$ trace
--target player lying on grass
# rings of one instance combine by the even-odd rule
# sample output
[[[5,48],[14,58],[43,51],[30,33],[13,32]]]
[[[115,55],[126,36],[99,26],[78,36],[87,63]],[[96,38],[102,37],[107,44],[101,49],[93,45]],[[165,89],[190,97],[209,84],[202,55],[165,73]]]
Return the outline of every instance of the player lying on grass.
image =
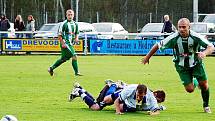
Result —
[[[117,97],[118,99],[119,95],[124,87],[127,86],[127,85],[120,80],[118,80],[115,84],[115,82],[109,79],[105,81],[106,83],[105,87],[102,90],[99,95],[97,99],[97,103],[104,107],[107,105],[112,105],[116,99]],[[144,100],[139,104],[136,106],[138,107],[137,110],[140,111],[151,111],[155,108],[158,108],[156,107],[157,103],[159,103],[164,102],[165,98],[165,92],[162,90],[157,90],[153,92],[154,91],[150,91],[152,90],[148,91],[146,96],[144,96]],[[161,110],[165,110],[165,107],[161,105],[161,106],[158,107],[160,111]],[[153,93],[150,93],[151,92]]]
[[[120,82],[112,83],[114,81],[107,79],[109,80],[105,80],[106,85],[104,87],[100,93],[100,94],[96,100],[93,97],[93,96],[84,89],[83,88],[79,83],[75,83],[74,85],[74,89],[72,90],[70,95],[69,97],[69,101],[71,101],[75,98],[77,97],[81,97],[89,107],[90,109],[95,110],[102,110],[105,106],[110,105],[112,105],[114,100],[110,100],[109,98],[104,98],[107,96],[112,94],[116,91],[122,89],[125,84]],[[104,100],[105,99],[107,100]]]
[[[82,96],[81,97],[89,107],[90,109],[95,110],[102,110],[105,106],[110,105],[112,105],[117,98],[118,98],[120,93],[125,86],[125,84],[121,82],[118,82],[114,83],[109,81],[111,80],[109,80],[107,81],[105,86],[100,93],[99,97],[98,97],[96,102],[95,103],[95,99],[85,90],[78,84],[75,85],[75,87],[70,95],[70,98],[68,99],[72,100],[76,97]],[[153,92],[149,90],[148,89],[145,97],[144,95],[144,102],[143,100],[140,104],[142,105],[138,105],[136,109],[138,111],[148,111],[152,112],[150,113],[151,115],[155,114],[159,114],[159,110],[162,110],[166,108],[163,106],[158,107],[158,103],[164,102],[165,98],[165,94],[164,91],[156,91],[152,93]]]
[[[145,85],[135,84],[131,84],[122,89],[122,90],[119,94],[114,103],[116,110],[116,114],[124,114],[124,112],[131,112],[140,111],[145,111],[149,110],[149,115],[156,115],[160,114],[160,110],[164,109],[163,108],[163,106],[159,107],[158,104],[158,102],[163,102],[165,99],[165,93],[162,91],[155,91],[154,93],[150,90]]]

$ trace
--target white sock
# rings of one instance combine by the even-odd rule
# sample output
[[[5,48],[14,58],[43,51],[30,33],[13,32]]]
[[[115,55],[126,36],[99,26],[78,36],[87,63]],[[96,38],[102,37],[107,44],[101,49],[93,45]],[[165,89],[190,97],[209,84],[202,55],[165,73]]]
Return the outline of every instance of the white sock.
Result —
[[[84,99],[84,97],[88,96],[84,93],[82,93],[81,96],[82,99]]]

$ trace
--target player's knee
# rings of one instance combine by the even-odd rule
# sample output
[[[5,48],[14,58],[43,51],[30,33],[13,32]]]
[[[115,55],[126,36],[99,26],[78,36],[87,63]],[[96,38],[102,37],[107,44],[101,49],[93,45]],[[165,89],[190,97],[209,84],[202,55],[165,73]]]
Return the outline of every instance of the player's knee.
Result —
[[[188,93],[192,93],[194,90],[194,88],[186,88],[186,90]]]
[[[193,92],[195,87],[194,86],[191,82],[190,84],[186,85],[185,88],[188,93],[192,93]]]
[[[206,90],[208,89],[208,85],[199,85],[201,89]]]
[[[97,104],[93,104],[90,108],[95,111],[100,110],[100,106]]]
[[[61,59],[61,60],[63,63],[67,61],[67,59]]]
[[[111,95],[106,96],[104,99],[104,101],[107,105],[109,103],[113,103],[113,101],[111,97]]]
[[[207,81],[203,81],[199,83],[200,88],[206,90],[208,89],[208,85]]]
[[[73,60],[77,60],[77,56],[73,56],[72,59]]]

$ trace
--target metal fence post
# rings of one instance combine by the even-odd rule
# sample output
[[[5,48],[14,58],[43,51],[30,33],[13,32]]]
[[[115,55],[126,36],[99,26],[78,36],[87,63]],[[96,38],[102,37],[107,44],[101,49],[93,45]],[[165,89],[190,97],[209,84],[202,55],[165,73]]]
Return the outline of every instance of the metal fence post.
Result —
[[[2,47],[3,49],[2,43],[1,32],[0,35],[0,56],[2,53]]]
[[[84,34],[84,38],[85,36],[84,41],[84,55],[87,55],[87,50],[88,52],[87,48],[88,50],[87,40],[88,42],[87,38],[87,34],[85,32]]]

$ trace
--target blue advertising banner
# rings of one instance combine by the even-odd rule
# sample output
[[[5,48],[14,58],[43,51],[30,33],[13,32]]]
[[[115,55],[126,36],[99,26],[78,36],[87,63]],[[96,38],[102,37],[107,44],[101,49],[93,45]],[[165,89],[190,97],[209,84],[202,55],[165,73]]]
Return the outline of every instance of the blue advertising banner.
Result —
[[[49,51],[60,51],[60,44],[59,40],[55,39],[23,39],[13,39],[7,38],[9,39],[3,39],[2,41],[3,45],[2,50],[5,51]],[[83,40],[79,40],[81,41],[75,43],[74,47],[77,52],[83,52],[84,48],[83,47]]]
[[[6,41],[5,42],[5,49],[10,50],[22,50],[22,42],[19,40],[8,40]]]
[[[101,39],[99,40],[90,40],[90,53],[95,54],[123,54],[140,55],[144,55],[148,53],[153,45],[157,42],[161,41],[159,40],[108,40]],[[164,55],[169,54],[167,55],[172,55],[173,53],[172,49],[166,49],[166,50],[162,52],[157,50],[156,55]]]

